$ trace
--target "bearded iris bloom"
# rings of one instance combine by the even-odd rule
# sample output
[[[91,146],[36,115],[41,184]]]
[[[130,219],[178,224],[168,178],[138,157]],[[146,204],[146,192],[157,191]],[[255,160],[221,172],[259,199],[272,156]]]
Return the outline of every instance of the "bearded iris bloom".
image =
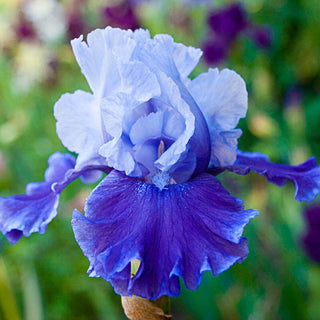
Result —
[[[252,171],[265,176],[269,181],[281,187],[290,179],[296,187],[295,199],[299,201],[312,201],[320,191],[320,170],[313,157],[298,166],[271,163],[264,154],[243,152],[237,149],[237,141],[242,131],[236,128],[239,119],[245,117],[247,106],[247,93],[244,81],[235,71],[211,69],[192,80],[188,76],[197,64],[202,54],[201,50],[175,43],[169,35],[158,35],[151,39],[148,31],[140,29],[133,32],[108,27],[103,30],[95,30],[88,35],[86,44],[81,36],[71,42],[76,59],[93,93],[81,91],[62,95],[54,107],[58,136],[67,148],[78,155],[76,159],[69,154],[55,153],[49,159],[49,166],[45,173],[45,181],[28,184],[25,194],[0,199],[0,230],[12,244],[34,232],[44,233],[49,222],[56,216],[60,192],[78,176],[85,182],[96,182],[103,172],[108,173],[87,199],[83,215],[77,210],[73,210],[72,225],[76,240],[90,263],[88,274],[93,277],[101,277],[110,282],[117,293],[124,296],[134,294],[152,300],[164,295],[175,296],[180,293],[179,276],[183,279],[187,288],[195,289],[200,285],[202,271],[210,270],[216,276],[236,262],[242,262],[248,254],[247,239],[242,237],[244,226],[257,214],[256,210],[245,210],[242,200],[232,197],[215,176],[224,171],[244,175]],[[131,276],[131,263],[139,259],[140,265],[134,277]]]

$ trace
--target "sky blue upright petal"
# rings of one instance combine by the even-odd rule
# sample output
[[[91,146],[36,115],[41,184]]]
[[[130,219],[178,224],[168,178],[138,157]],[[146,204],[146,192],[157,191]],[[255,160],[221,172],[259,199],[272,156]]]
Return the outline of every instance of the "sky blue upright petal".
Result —
[[[236,160],[237,140],[240,137],[239,130],[236,134],[234,130],[238,123],[240,118],[245,117],[247,109],[248,101],[246,86],[242,78],[236,72],[226,69],[220,71],[217,69],[209,69],[208,73],[202,73],[188,84],[188,88],[198,105],[204,115],[207,122],[210,134],[211,144],[211,152],[210,167],[215,166],[225,166],[233,164]]]
[[[112,93],[117,90],[121,83],[117,60],[128,62],[131,57],[132,53],[136,46],[138,41],[142,41],[148,39],[150,36],[148,32],[143,30],[134,33],[130,30],[124,30],[108,27],[105,29],[97,29],[89,33],[87,37],[87,43],[83,41],[83,37],[81,36],[77,39],[72,40],[71,43],[75,56],[83,74],[84,74],[94,94],[98,97],[105,96]]]
[[[197,163],[195,171],[196,174],[205,170],[208,164],[210,156],[210,141],[209,133],[205,119],[194,99],[185,86],[187,82],[186,75],[190,73],[196,62],[201,57],[201,51],[197,51],[185,47],[181,47],[174,42],[171,36],[161,34],[163,35],[157,35],[152,39],[147,40],[146,42],[137,47],[133,55],[137,59],[143,62],[157,75],[164,73],[175,82],[179,89],[181,97],[188,105],[195,118],[195,130],[193,135],[190,140],[190,145],[196,156],[196,161]],[[186,67],[185,71],[181,73],[182,66]]]
[[[68,93],[61,96],[54,106],[54,115],[57,120],[56,129],[57,127],[57,134],[62,142],[70,151],[78,153],[77,166],[82,166],[91,162],[91,164],[98,162],[96,161],[103,163],[103,159],[99,154],[99,149],[101,145],[105,143],[106,138],[101,120],[100,103],[100,99],[98,99],[92,94],[79,90],[78,90],[72,94]]]

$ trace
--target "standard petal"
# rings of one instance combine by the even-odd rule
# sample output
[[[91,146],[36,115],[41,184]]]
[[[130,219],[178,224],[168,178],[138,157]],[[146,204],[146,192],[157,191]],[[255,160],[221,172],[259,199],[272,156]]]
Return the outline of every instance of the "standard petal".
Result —
[[[174,141],[155,163],[155,167],[161,171],[169,171],[171,167],[178,162],[182,154],[186,151],[188,142],[194,138],[195,122],[196,121],[188,103],[182,98],[178,85],[163,72],[158,72],[158,82],[161,88],[161,96],[153,98],[147,101],[143,102],[136,101],[134,106],[130,95],[122,94],[103,99],[101,106],[103,121],[107,133],[114,138],[102,146],[99,151],[102,156],[106,158],[108,165],[120,171],[125,171],[127,175],[140,177],[144,171],[137,163],[134,158],[134,143],[138,144],[153,138],[161,138],[161,132],[167,138]],[[193,151],[200,159],[203,155],[203,152],[197,152],[201,147],[208,153],[206,140],[201,138],[197,135],[192,144]],[[187,181],[190,176],[186,176],[183,182]],[[142,162],[143,167],[149,167]],[[146,161],[150,164],[150,158]],[[154,131],[156,125],[158,130]],[[158,145],[154,146],[157,150]],[[163,123],[168,120],[167,124]]]
[[[91,171],[102,170],[108,173],[108,168],[104,166],[89,166],[85,167],[80,170],[74,170],[75,162],[74,157],[68,154],[56,153],[50,156],[48,161],[49,166],[45,173],[45,181],[29,183],[26,187],[26,193],[24,194],[7,197],[0,197],[0,230],[7,238],[10,243],[14,244],[23,236],[30,236],[31,233],[36,232],[43,234],[51,220],[56,216],[60,193],[66,186],[78,177]]]
[[[152,39],[147,40],[136,49],[133,54],[133,58],[143,62],[146,65],[155,73],[159,72],[157,71],[163,72],[168,76],[172,78],[176,81],[180,81],[180,76],[179,71],[176,65],[173,57],[173,53],[175,49],[175,44],[172,37],[165,34],[161,34],[157,35]]]
[[[240,129],[233,129],[235,130],[223,131],[211,131],[211,155],[210,166],[226,166],[235,162],[237,157],[237,153],[238,139],[241,136],[242,132]]]
[[[148,140],[154,139],[161,138],[163,129],[164,115],[163,111],[159,111],[155,113],[151,113],[148,115],[140,118],[132,125],[129,136],[131,141],[134,145],[143,143]]]
[[[119,73],[116,61],[116,57],[121,60],[128,61],[136,45],[136,41],[133,40],[133,32],[130,30],[122,30],[120,29],[107,27],[106,29],[97,29],[88,34],[87,39],[87,43],[83,41],[83,36],[80,37],[71,41],[72,48],[77,61],[91,88],[95,95],[101,97],[116,90],[121,83],[121,79]]]
[[[79,154],[77,161],[79,166],[82,163],[87,162],[91,159],[95,160],[99,156],[98,152],[100,147],[104,142],[104,136],[102,128],[100,108],[100,101],[91,94],[80,90],[78,90],[72,94],[66,93],[57,101],[54,107],[54,115],[57,120],[56,126],[58,135],[63,144],[71,151]]]
[[[184,153],[189,149],[197,155],[195,168],[200,167],[203,163],[202,158],[205,157],[204,153],[208,153],[208,144],[204,147],[205,143],[209,141],[205,137],[205,131],[202,135],[201,131],[202,129],[207,130],[206,124],[201,127],[201,119],[196,117],[193,107],[194,101],[189,101],[182,97],[181,91],[184,87],[175,83],[172,79],[168,77],[163,73],[159,73],[158,77],[163,93],[161,98],[164,103],[172,107],[172,109],[178,112],[184,120],[184,130],[174,142],[161,156],[155,163],[156,167],[163,171],[169,171],[174,166],[177,168],[178,163]],[[191,176],[185,176],[184,182],[188,180]],[[165,127],[169,129],[170,125]],[[171,135],[174,136],[174,130]]]
[[[157,75],[163,93],[166,91],[172,93],[177,85],[179,92],[174,94],[186,102],[195,119],[194,130],[193,134],[190,140],[191,150],[197,155],[195,173],[196,174],[203,172],[207,169],[210,158],[210,138],[207,123],[197,104],[185,86],[185,75],[190,72],[195,63],[198,58],[198,53],[194,50],[179,46],[174,42],[172,36],[162,34],[156,36],[152,39],[148,40],[134,51],[133,57],[141,61],[147,65],[151,71]],[[168,156],[164,154],[163,158],[159,160],[158,164],[162,167],[166,167],[169,160]],[[164,77],[163,73],[171,80],[172,84],[163,90]],[[183,66],[187,69],[181,74],[181,69]],[[170,154],[170,158],[173,159],[173,154]],[[166,80],[165,81],[168,85],[170,81]],[[181,154],[180,150],[177,155]]]
[[[77,61],[91,88],[94,94],[100,97],[110,95],[121,86],[121,76],[118,67],[118,63],[129,61],[136,46],[139,42],[143,42],[150,38],[149,32],[145,30],[137,30],[133,32],[130,30],[124,30],[108,27],[104,29],[97,29],[88,34],[87,39],[87,43],[83,41],[83,36],[80,37],[71,41],[72,48]]]
[[[180,43],[174,43],[173,56],[174,61],[177,68],[180,74],[181,79],[187,78],[188,76],[196,66],[198,63],[202,55],[202,50],[198,48],[195,48],[191,46],[186,46]]]
[[[188,88],[198,105],[204,115],[208,125],[212,145],[211,154],[210,166],[217,166],[232,165],[236,158],[236,147],[233,151],[233,156],[228,157],[231,162],[226,162],[224,150],[219,142],[219,149],[215,145],[216,137],[223,131],[225,136],[229,130],[231,135],[231,133],[238,123],[240,118],[244,118],[246,114],[248,101],[245,83],[239,75],[233,71],[224,68],[220,73],[218,69],[210,69],[207,73],[203,73],[189,83]],[[236,144],[235,140],[232,144]]]
[[[135,106],[139,103],[147,101],[153,97],[160,96],[161,91],[156,76],[142,63],[138,61],[123,63],[119,64],[119,71],[121,78],[121,92],[130,95],[130,105],[126,106],[127,109],[129,109],[133,106]]]
[[[291,180],[295,186],[295,199],[298,201],[312,201],[320,192],[320,166],[317,166],[316,158],[312,157],[303,163],[295,166],[275,163],[271,162],[267,156],[261,153],[257,153],[243,152],[238,150],[237,155],[237,159],[234,165],[218,168],[211,169],[210,172],[216,174],[225,170],[237,173],[241,175],[245,175],[252,171],[265,176],[269,182],[271,182],[279,186],[283,186],[287,180]]]
[[[190,73],[198,63],[202,53],[201,49],[196,48],[189,46],[189,47],[179,43],[175,43],[173,38],[171,36],[164,34],[160,34],[146,41],[134,52],[133,56],[147,64],[155,72],[159,70],[166,73],[166,75],[176,80],[180,80],[184,82]]]
[[[156,299],[163,295],[177,296],[180,290],[179,277],[183,278],[187,288],[195,289],[200,285],[202,271],[209,270],[216,276],[236,262],[240,262],[248,255],[247,240],[241,237],[245,225],[258,213],[254,210],[244,210],[242,201],[231,196],[222,186],[216,178],[207,174],[203,174],[185,184],[171,185],[161,191],[155,185],[141,182],[137,179],[128,177],[114,170],[102,181],[87,199],[84,216],[75,210],[73,214],[72,224],[76,239],[90,263],[88,272],[90,276],[102,277],[113,285],[117,294],[126,295],[134,294],[150,299]],[[136,276],[131,280],[130,262],[137,258],[142,262]]]

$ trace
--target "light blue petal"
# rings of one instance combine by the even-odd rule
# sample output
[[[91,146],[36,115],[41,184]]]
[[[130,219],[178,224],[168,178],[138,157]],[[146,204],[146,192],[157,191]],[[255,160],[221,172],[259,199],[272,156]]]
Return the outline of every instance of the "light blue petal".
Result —
[[[158,145],[156,145],[154,141],[148,141],[140,145],[135,146],[134,149],[134,158],[136,162],[137,162],[143,176],[144,176],[150,173],[152,175],[159,171],[156,169],[154,164],[158,157]]]
[[[194,130],[190,142],[192,151],[197,155],[197,165],[195,170],[196,174],[205,171],[208,166],[210,157],[210,138],[206,120],[203,115],[194,99],[185,86],[186,81],[185,76],[194,66],[198,57],[196,52],[189,48],[189,55],[186,53],[186,61],[182,58],[188,49],[183,50],[173,42],[173,38],[167,35],[156,35],[153,39],[147,40],[144,46],[139,47],[140,50],[135,50],[133,56],[146,64],[158,77],[158,81],[161,82],[162,94],[172,97],[172,89],[167,87],[164,89],[163,83],[170,80],[163,80],[165,74],[171,81],[173,88],[178,85],[178,90],[177,97],[186,102],[195,119]],[[186,67],[185,73],[180,73],[182,66]],[[179,155],[185,150],[179,150],[175,155]],[[181,56],[179,61],[179,49]],[[160,160],[158,165],[162,165]],[[166,93],[167,89],[170,93]],[[188,131],[187,126],[185,131]],[[160,171],[163,168],[159,167]]]
[[[165,136],[172,139],[172,140],[176,140],[183,132],[185,129],[185,122],[181,116],[176,110],[172,109],[173,110],[169,110],[164,113],[163,128],[163,132]]]
[[[64,145],[71,151],[79,154],[77,161],[77,166],[81,166],[83,163],[92,162],[97,163],[96,158],[99,157],[98,151],[100,147],[104,142],[104,135],[101,124],[100,103],[92,94],[79,90],[72,94],[66,93],[57,101],[54,107],[54,114],[57,121],[57,134]]]
[[[151,39],[144,42],[135,52],[133,56],[142,61],[151,68],[154,72],[161,71],[175,80],[180,80],[184,81],[198,63],[202,53],[201,49],[196,48],[189,46],[189,47],[179,43],[175,43],[173,38],[171,36],[164,34],[160,34]]]
[[[163,122],[164,113],[160,111],[155,113],[150,113],[149,115],[140,118],[132,125],[129,136],[131,141],[134,145],[141,144],[148,140],[153,139],[161,138],[162,134]]]
[[[200,75],[188,84],[188,88],[205,117],[209,129],[212,149],[211,152],[210,166],[221,166],[233,164],[236,158],[236,139],[240,136],[239,131],[232,131],[237,126],[239,119],[245,117],[247,109],[248,99],[245,83],[241,77],[233,71],[224,68],[220,73],[218,69],[211,69],[207,72]],[[227,145],[223,146],[224,142]]]
[[[121,140],[123,132],[122,127],[122,120],[124,116],[125,109],[125,102],[127,97],[124,95],[119,96],[109,97],[109,99],[102,99],[101,104],[102,118],[105,129],[108,134],[111,138],[108,142],[102,145],[99,150],[99,154],[105,158],[108,166],[112,167],[120,171],[124,171],[128,175],[132,174],[135,167],[135,163],[131,154],[131,146],[125,142]]]
[[[148,32],[144,31],[140,31],[136,32],[136,36],[131,30],[124,30],[108,27],[105,30],[97,29],[87,35],[87,43],[84,42],[82,35],[77,39],[72,40],[71,43],[75,56],[83,74],[84,74],[94,94],[100,97],[111,93],[115,91],[121,83],[117,60],[128,62],[137,43],[137,41],[143,41],[150,37]]]
[[[137,162],[147,168],[149,173],[153,175],[159,171],[155,166],[155,161],[159,158],[158,149],[161,140],[166,147],[174,140],[170,138],[177,132],[170,133],[170,132],[165,132],[165,121],[175,115],[172,111],[159,111],[140,118],[134,123],[131,129],[129,137],[131,141],[134,145],[134,157]],[[178,118],[176,115],[175,119],[178,124],[180,122],[185,123],[182,117]],[[180,134],[184,131],[182,130]]]
[[[237,126],[239,119],[245,117],[248,104],[248,97],[245,83],[243,79],[235,72],[224,68],[220,73],[218,69],[211,69],[206,73],[202,73],[189,84],[188,88],[208,122],[209,129],[225,131],[233,129]]]
[[[160,96],[160,87],[156,77],[144,64],[138,61],[131,62],[119,64],[119,71],[121,79],[121,88],[119,91],[126,94],[126,95],[130,95],[131,104],[126,106],[128,110],[131,106],[135,106],[139,103],[147,101],[153,97]]]
[[[111,141],[107,143],[100,148],[100,154],[104,156],[108,165],[119,171],[124,171],[128,175],[136,176],[134,173],[135,167],[136,165],[132,154],[132,150],[128,144],[127,144],[119,138],[116,138]],[[141,174],[137,176],[141,176]]]
[[[148,107],[149,106],[145,105],[146,108],[138,108],[141,104],[145,103],[152,98],[160,96],[160,87],[156,77],[150,71],[146,66],[139,62],[132,62],[130,63],[122,64],[119,68],[121,76],[121,91],[114,95],[110,95],[102,99],[100,107],[101,107],[102,119],[106,132],[113,137],[121,136],[123,128],[128,135],[132,125],[140,116],[147,115],[145,112]]]
[[[186,149],[186,147],[195,130],[195,118],[188,105],[185,100],[181,98],[181,96],[179,88],[174,81],[163,73],[159,73],[159,80],[163,93],[161,98],[164,103],[171,106],[182,116],[185,122],[185,130],[179,137],[161,156],[155,163],[158,168],[162,171],[168,171],[179,159],[181,155]]]
[[[192,47],[190,46],[186,46],[180,43],[174,43],[173,56],[174,61],[179,73],[181,78],[187,78],[188,76],[198,63],[202,55],[202,53],[201,49]]]
[[[236,161],[237,155],[237,147],[238,143],[237,139],[241,136],[242,132],[240,129],[236,129],[228,131],[215,131],[211,132],[212,143],[211,154],[211,159],[210,166],[229,166],[227,165],[232,164]]]

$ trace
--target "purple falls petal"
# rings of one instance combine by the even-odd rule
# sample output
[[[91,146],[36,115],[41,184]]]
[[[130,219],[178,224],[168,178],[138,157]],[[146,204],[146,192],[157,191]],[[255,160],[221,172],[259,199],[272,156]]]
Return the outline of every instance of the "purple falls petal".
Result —
[[[8,241],[14,244],[20,239],[22,235],[27,236],[34,232],[44,233],[49,222],[56,216],[59,199],[59,194],[52,191],[51,187],[54,182],[58,182],[63,180],[67,171],[73,168],[76,160],[68,154],[55,153],[48,160],[49,166],[45,173],[45,181],[41,182],[33,183],[28,184],[26,188],[26,194],[20,195],[16,195],[5,198],[0,197],[0,231],[7,237]]]
[[[45,173],[45,181],[29,183],[26,187],[25,194],[11,196],[5,198],[0,196],[0,230],[6,237],[9,242],[14,244],[23,236],[30,236],[31,233],[36,232],[42,234],[46,231],[47,226],[56,215],[59,202],[59,195],[64,188],[75,179],[81,175],[86,173],[90,170],[102,169],[107,172],[106,167],[94,166],[89,166],[85,167],[80,170],[74,170],[75,162],[74,157],[69,154],[64,154],[57,152],[50,156],[48,162],[49,166]]]
[[[320,166],[317,166],[316,158],[312,157],[300,164],[295,166],[282,164],[272,163],[267,156],[261,153],[257,153],[243,152],[238,149],[236,162],[231,166],[210,169],[210,172],[216,174],[225,170],[237,173],[241,175],[245,175],[252,171],[265,176],[269,182],[271,182],[279,186],[284,186],[287,180],[291,180],[295,186],[295,199],[298,201],[311,201],[320,193]]]
[[[183,278],[187,288],[196,290],[200,283],[202,271],[210,270],[216,276],[236,262],[241,262],[248,255],[247,239],[241,237],[245,225],[258,213],[254,210],[244,210],[242,201],[231,196],[222,186],[216,178],[208,174],[203,174],[186,183],[171,185],[161,191],[155,185],[142,182],[135,178],[128,177],[116,171],[112,171],[96,188],[86,201],[85,216],[76,210],[73,214],[72,225],[76,240],[91,263],[88,272],[91,277],[102,277],[113,285],[116,292],[121,295],[130,295],[134,294],[150,299],[156,299],[163,295],[177,296],[180,292],[179,277]],[[142,262],[136,276],[131,280],[130,262],[137,258]]]

